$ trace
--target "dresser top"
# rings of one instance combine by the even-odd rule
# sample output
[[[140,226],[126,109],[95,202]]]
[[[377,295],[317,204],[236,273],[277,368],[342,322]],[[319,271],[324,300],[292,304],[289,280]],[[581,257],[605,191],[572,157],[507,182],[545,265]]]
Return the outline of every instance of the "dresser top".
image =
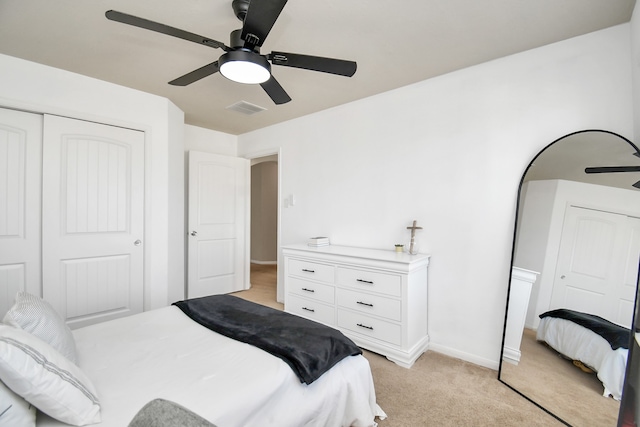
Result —
[[[357,258],[403,264],[422,263],[427,263],[431,255],[425,254],[420,254],[412,255],[404,252],[400,253],[393,250],[386,250],[365,248],[335,245],[331,245],[319,247],[313,247],[306,244],[293,244],[282,247],[285,254],[288,250],[297,251],[308,252],[309,254],[343,256]]]

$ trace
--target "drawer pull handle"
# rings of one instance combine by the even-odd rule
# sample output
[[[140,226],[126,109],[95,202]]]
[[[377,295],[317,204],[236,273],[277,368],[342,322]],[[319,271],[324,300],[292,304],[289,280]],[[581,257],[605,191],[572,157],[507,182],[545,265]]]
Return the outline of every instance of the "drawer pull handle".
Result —
[[[357,301],[357,304],[364,305],[364,306],[373,307],[373,304],[368,303],[360,301]]]
[[[314,293],[315,291],[314,289],[302,288],[303,291]]]
[[[303,272],[314,273],[316,272],[314,270],[306,269],[302,269]]]
[[[373,327],[364,325],[360,323],[358,323],[357,326],[371,330],[373,330]]]
[[[375,282],[361,279],[356,279],[357,283],[358,282],[369,284],[373,284]]]
[[[310,312],[316,312],[314,311],[316,310],[312,309],[306,307],[302,307],[302,309]]]

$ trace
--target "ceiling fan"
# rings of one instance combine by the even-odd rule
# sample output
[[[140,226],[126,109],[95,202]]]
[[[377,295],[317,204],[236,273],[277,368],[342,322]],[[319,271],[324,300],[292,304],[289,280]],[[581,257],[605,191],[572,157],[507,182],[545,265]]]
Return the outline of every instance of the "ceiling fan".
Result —
[[[275,65],[305,69],[350,77],[354,75],[357,67],[356,62],[337,59],[274,51],[264,56],[259,50],[288,0],[233,0],[232,5],[235,16],[244,23],[242,28],[231,32],[230,39],[230,47],[218,41],[179,29],[138,17],[112,10],[107,11],[105,15],[110,20],[161,33],[225,51],[217,60],[173,80],[169,84],[180,86],[185,86],[217,72],[229,79],[240,83],[253,84],[260,84],[275,104],[283,104],[292,100],[272,74],[270,62]]]
[[[640,172],[640,166],[604,166],[600,167],[589,167],[585,168],[585,173],[589,174],[608,173],[617,173],[636,172]],[[640,189],[640,181],[638,181],[631,186]],[[636,157],[640,157],[640,153],[636,152],[632,154],[636,156]]]

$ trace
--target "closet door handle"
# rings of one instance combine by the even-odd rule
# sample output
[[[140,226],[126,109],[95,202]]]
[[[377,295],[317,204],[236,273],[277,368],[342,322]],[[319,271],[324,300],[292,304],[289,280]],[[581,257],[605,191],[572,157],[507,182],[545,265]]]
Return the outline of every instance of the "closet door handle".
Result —
[[[142,243],[143,242],[139,239],[133,242],[134,246],[140,246]]]

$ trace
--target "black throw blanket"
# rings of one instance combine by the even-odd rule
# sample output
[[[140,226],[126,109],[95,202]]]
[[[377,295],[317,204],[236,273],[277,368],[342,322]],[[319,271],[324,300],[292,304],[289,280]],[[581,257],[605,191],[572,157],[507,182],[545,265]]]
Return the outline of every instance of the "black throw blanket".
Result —
[[[337,330],[307,319],[229,295],[216,295],[181,301],[173,303],[193,320],[213,331],[233,339],[253,345],[281,359],[290,366],[303,383],[310,384],[345,357],[362,354],[361,350],[349,339]]]
[[[621,347],[627,349],[629,344],[630,334],[630,330],[615,324],[598,316],[593,315],[566,309],[556,309],[539,315],[540,318],[551,317],[566,319],[591,330],[601,336],[609,342],[613,351]]]

